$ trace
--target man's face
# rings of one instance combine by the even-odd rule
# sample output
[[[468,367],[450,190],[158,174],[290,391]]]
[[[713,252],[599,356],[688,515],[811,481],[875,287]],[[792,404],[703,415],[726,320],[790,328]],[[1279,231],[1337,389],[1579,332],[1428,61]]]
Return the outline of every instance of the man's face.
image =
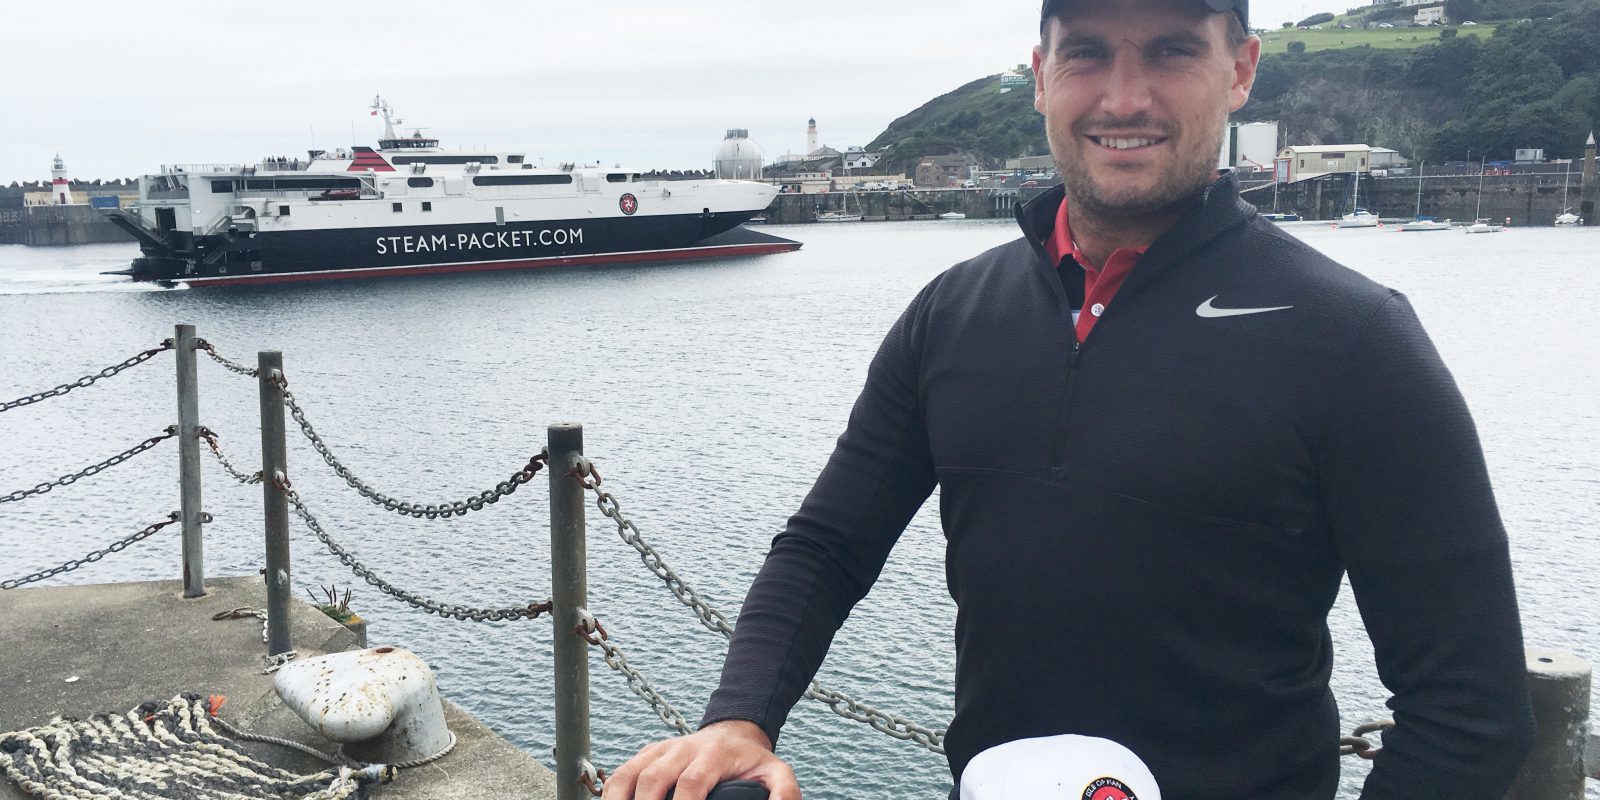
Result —
[[[1060,168],[1072,206],[1106,219],[1134,218],[1167,208],[1193,195],[1213,180],[1227,115],[1248,100],[1261,42],[1253,36],[1236,49],[1228,45],[1228,14],[1208,13],[1194,0],[1079,0],[1045,26],[1045,41],[1034,51],[1033,66],[1037,81],[1035,107],[1043,114],[1053,159]]]

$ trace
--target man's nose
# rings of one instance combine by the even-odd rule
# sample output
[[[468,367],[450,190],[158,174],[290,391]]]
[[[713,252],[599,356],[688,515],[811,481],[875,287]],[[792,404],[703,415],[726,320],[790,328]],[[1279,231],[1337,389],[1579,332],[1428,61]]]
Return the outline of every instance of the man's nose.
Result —
[[[1101,97],[1099,110],[1105,115],[1114,119],[1125,119],[1141,115],[1149,111],[1153,103],[1153,82],[1157,77],[1136,53],[1123,49],[1114,56]]]

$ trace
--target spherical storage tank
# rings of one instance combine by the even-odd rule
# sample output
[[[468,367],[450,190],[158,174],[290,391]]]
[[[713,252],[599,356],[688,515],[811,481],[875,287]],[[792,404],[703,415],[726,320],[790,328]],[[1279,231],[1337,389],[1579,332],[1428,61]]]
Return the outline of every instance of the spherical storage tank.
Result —
[[[761,148],[755,142],[749,139],[747,129],[729,129],[724,139],[718,147],[715,156],[715,171],[719,179],[761,179],[763,159]]]

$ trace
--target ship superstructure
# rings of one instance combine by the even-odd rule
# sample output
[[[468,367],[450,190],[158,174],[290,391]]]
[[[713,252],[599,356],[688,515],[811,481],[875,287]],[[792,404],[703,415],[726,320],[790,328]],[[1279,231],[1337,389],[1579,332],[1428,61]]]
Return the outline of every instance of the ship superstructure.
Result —
[[[385,118],[385,134],[377,146],[309,151],[305,159],[274,157],[252,164],[171,165],[141,178],[139,202],[110,216],[139,240],[143,254],[125,273],[137,279],[206,285],[697,258],[796,250],[798,243],[735,228],[768,206],[778,190],[769,184],[735,180],[645,181],[637,170],[565,164],[545,169],[517,151],[445,149],[418,130],[408,137],[397,136],[388,104],[376,98],[372,107]]]

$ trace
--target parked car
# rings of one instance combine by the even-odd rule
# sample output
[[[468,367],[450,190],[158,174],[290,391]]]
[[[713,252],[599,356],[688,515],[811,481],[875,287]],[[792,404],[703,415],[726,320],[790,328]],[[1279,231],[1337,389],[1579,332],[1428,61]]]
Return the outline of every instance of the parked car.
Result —
[[[1391,23],[1384,22],[1378,25],[1379,28],[1394,28],[1395,26]]]
[[[1020,184],[1020,188],[1036,188],[1039,186],[1039,182],[1036,180],[1027,180]]]
[[[1478,23],[1469,20],[1462,23],[1460,23],[1464,26],[1476,26]]]

